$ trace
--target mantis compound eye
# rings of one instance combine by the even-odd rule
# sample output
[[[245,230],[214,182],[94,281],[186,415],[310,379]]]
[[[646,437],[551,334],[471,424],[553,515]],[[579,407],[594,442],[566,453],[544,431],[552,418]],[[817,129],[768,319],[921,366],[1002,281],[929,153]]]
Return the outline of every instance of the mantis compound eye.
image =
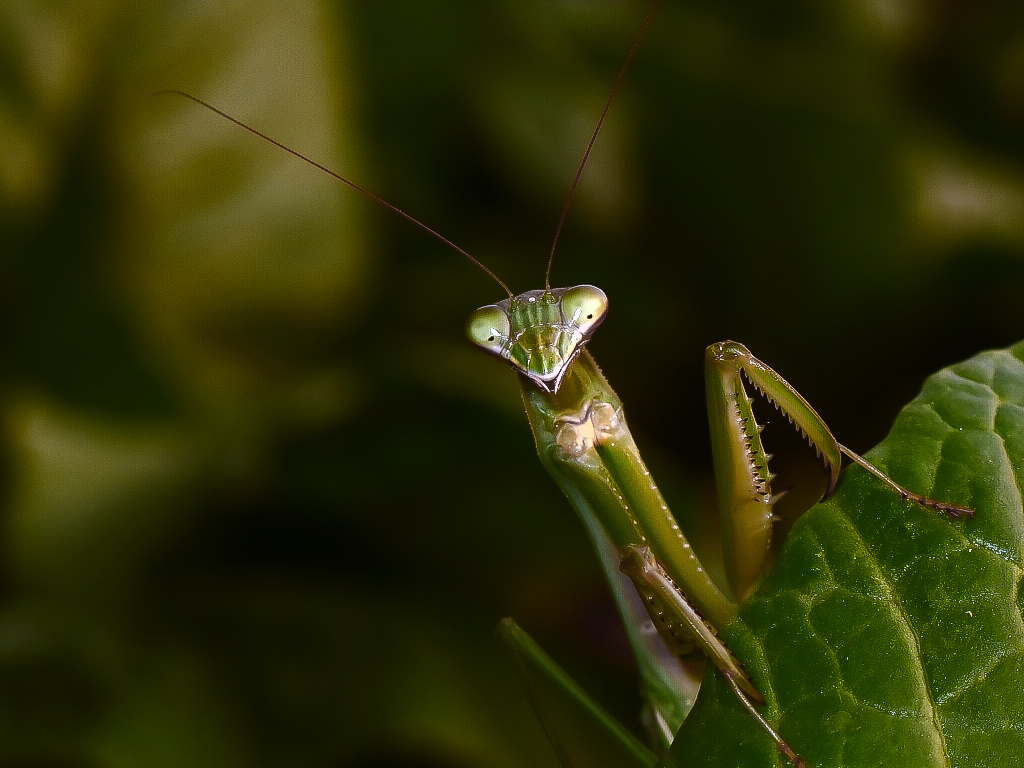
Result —
[[[471,315],[467,323],[466,332],[469,339],[472,343],[494,354],[500,354],[506,345],[509,337],[510,329],[510,322],[505,312],[499,307],[495,305],[488,305],[477,310]]]
[[[608,298],[602,290],[594,286],[588,285],[581,285],[570,289],[563,294],[561,301],[561,309],[566,322],[579,328],[584,337],[588,337],[604,319],[608,309]]]

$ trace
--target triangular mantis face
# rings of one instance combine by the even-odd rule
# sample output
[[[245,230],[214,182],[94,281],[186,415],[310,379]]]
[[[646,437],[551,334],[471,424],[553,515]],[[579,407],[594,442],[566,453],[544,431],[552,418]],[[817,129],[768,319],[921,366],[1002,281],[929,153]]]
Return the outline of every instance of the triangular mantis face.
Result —
[[[472,342],[486,351],[505,360],[546,392],[556,393],[568,369],[607,314],[608,298],[601,289],[587,284],[573,287],[533,290],[481,308],[472,314],[467,324],[467,335]]]

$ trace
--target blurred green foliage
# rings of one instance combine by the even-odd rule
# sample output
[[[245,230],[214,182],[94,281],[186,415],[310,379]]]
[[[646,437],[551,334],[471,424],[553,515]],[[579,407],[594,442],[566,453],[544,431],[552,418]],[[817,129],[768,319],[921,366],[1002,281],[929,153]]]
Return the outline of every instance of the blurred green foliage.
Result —
[[[463,317],[501,292],[450,250],[344,187],[182,98],[150,95],[161,88],[187,89],[373,189],[482,259],[517,291],[537,286],[563,198],[594,122],[642,16],[646,3],[567,0],[117,3],[16,1],[0,5],[0,402],[3,428],[0,632],[0,764],[44,766],[381,766],[550,765],[552,758],[492,633],[498,617],[511,613],[626,723],[639,708],[623,639],[581,530],[536,460],[511,375],[461,341]],[[860,450],[876,442],[930,370],[1022,336],[1019,306],[1024,277],[1024,12],[1011,2],[711,3],[664,0],[599,141],[561,241],[553,282],[601,284],[610,294],[613,313],[591,348],[622,397],[648,461],[677,510],[712,508],[701,362],[706,344],[738,338],[807,395],[844,444]]]

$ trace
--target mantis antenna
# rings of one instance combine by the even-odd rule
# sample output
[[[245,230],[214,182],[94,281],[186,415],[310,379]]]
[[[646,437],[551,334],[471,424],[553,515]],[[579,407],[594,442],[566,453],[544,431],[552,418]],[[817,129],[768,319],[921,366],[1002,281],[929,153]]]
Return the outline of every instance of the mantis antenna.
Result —
[[[204,100],[184,91],[173,89],[158,90],[154,95],[172,94],[184,97],[200,105],[262,139],[335,178],[380,205],[396,213],[465,257],[498,283],[511,299],[515,295],[496,274],[468,252],[423,223],[374,193],[332,170],[221,110]]]
[[[588,160],[613,101],[619,90],[629,66],[637,51],[660,0],[654,0],[635,38],[623,64],[619,71],[600,117],[587,146],[572,183],[558,223],[550,251],[545,278],[545,288],[550,290],[550,277],[555,250],[577,188]]]

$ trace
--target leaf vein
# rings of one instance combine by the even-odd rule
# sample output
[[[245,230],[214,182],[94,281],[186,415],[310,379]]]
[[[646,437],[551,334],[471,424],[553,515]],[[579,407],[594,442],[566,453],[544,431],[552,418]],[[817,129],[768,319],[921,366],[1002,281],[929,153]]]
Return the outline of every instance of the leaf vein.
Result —
[[[934,735],[937,739],[939,750],[945,765],[950,765],[950,760],[944,733],[940,722],[933,691],[923,664],[920,639],[903,607],[896,588],[896,583],[887,579],[884,567],[870,548],[857,525],[844,509],[839,506],[838,511],[847,522],[860,550],[867,559],[875,574],[881,588],[887,593],[885,603],[893,612],[894,617],[903,628],[908,642],[912,643],[914,660],[918,662],[917,666],[920,677],[920,683],[925,694],[924,701],[928,709],[928,720],[932,723]]]

